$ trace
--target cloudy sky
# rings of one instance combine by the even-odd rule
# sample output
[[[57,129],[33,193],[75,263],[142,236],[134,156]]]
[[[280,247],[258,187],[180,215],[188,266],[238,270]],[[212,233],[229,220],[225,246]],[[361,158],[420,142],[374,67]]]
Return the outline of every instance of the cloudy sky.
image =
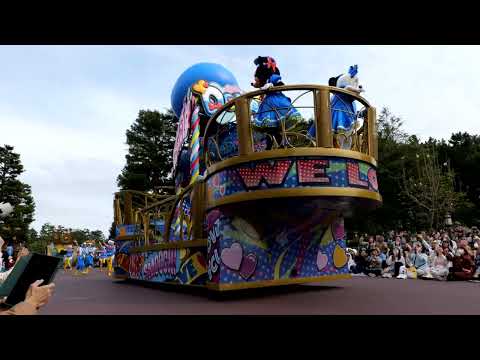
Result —
[[[76,228],[99,229],[107,233],[112,220],[112,197],[116,189],[116,178],[123,166],[126,152],[125,131],[131,125],[140,109],[164,110],[170,106],[170,92],[178,76],[188,67],[198,62],[215,62],[223,65],[234,73],[242,90],[252,90],[249,86],[254,69],[253,60],[258,55],[269,55],[276,59],[285,84],[308,83],[326,84],[328,78],[346,71],[349,65],[358,64],[360,80],[366,91],[363,95],[376,107],[388,106],[393,113],[403,118],[406,130],[421,137],[449,138],[454,130],[480,134],[480,121],[476,120],[480,109],[480,102],[477,98],[480,91],[480,69],[476,64],[480,56],[480,46],[188,46],[0,46],[0,144],[11,144],[20,155],[26,170],[21,179],[31,185],[37,207],[34,226],[37,230],[45,222]]]

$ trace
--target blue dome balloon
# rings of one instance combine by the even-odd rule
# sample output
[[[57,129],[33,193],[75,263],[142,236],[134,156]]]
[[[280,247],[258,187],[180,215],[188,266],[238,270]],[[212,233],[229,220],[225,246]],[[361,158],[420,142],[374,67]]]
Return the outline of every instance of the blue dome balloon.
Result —
[[[215,82],[222,86],[229,85],[238,85],[237,81],[231,72],[221,65],[213,63],[199,63],[192,66],[183,72],[177,80],[173,88],[171,95],[171,105],[174,112],[177,117],[180,117],[183,104],[183,100],[189,88],[198,81],[202,80]]]

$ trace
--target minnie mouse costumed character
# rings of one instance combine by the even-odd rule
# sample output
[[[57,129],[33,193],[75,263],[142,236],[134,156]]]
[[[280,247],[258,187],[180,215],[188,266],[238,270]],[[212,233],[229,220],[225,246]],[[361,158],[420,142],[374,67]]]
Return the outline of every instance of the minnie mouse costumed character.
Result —
[[[287,129],[303,118],[297,109],[292,106],[291,99],[287,97],[282,93],[278,91],[273,91],[267,93],[263,98],[257,112],[255,112],[253,124],[256,129],[261,131],[270,130],[278,130],[282,122]],[[278,86],[283,86],[284,84],[281,80],[280,72],[274,59],[270,57],[263,57],[259,56],[253,61],[257,68],[254,75],[255,81],[250,84],[254,87],[263,90]]]

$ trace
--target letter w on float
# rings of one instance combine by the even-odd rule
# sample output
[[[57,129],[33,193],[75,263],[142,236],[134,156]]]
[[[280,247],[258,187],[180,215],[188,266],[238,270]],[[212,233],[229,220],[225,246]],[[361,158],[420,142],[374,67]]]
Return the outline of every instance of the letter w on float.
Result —
[[[280,161],[276,161],[272,164],[265,162],[256,164],[252,167],[243,167],[238,169],[238,171],[247,188],[253,188],[258,187],[263,180],[267,185],[278,185],[282,184],[289,169],[292,161],[288,160],[282,160]]]

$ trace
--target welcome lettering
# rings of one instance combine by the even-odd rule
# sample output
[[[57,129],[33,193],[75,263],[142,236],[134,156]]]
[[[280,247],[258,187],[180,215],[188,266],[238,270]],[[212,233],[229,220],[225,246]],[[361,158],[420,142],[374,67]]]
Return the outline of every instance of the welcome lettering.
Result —
[[[287,160],[283,160],[281,161],[276,161],[272,166],[268,163],[262,163],[256,164],[254,168],[246,167],[239,168],[238,171],[244,182],[248,189],[249,188],[258,187],[263,179],[268,185],[279,185],[283,183],[286,174],[292,162],[293,161]]]
[[[328,160],[297,160],[298,176],[298,181],[301,183],[330,183],[330,180],[326,174],[326,169],[330,165]]]

